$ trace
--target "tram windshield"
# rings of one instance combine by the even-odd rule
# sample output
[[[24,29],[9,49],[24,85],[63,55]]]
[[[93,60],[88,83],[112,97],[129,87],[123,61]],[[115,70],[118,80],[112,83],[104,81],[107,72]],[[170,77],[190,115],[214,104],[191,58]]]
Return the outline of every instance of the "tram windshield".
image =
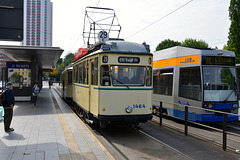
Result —
[[[230,67],[208,66],[204,66],[203,69],[204,97],[204,101],[217,102],[237,101],[237,93],[236,74],[236,70],[234,67]]]
[[[111,66],[111,73],[113,86],[144,86],[145,81],[145,77],[146,67],[134,66]]]

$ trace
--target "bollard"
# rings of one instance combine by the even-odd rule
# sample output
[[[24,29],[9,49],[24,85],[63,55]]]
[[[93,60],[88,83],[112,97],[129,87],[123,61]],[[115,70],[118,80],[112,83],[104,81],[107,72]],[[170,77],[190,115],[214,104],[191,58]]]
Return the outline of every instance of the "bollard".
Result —
[[[159,114],[160,120],[160,126],[162,126],[162,102],[160,102],[160,109],[159,107],[160,116]]]
[[[227,141],[227,132],[226,134],[227,130],[227,114],[223,114],[223,150],[226,151]]]
[[[187,137],[188,133],[188,106],[185,106],[185,134]]]

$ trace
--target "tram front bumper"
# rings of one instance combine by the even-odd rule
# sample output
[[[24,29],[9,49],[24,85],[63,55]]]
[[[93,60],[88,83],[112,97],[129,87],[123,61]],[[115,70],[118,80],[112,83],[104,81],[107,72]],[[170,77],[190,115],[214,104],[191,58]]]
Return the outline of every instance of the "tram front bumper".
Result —
[[[110,121],[119,122],[117,121],[122,122],[130,123],[141,122],[146,122],[147,120],[151,120],[153,116],[151,115],[153,114],[149,114],[145,115],[98,115],[98,119],[101,121]]]

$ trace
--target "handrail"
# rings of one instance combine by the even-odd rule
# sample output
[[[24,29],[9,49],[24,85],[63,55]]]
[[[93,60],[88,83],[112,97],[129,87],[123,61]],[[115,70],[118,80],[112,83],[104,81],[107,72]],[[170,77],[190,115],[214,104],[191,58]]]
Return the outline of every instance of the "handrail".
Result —
[[[209,109],[196,107],[197,106],[190,106],[186,105],[190,108],[192,108],[202,110],[211,111],[217,113],[223,114],[227,114],[236,116],[240,117],[240,115],[226,112],[224,112],[216,110]],[[155,101],[164,103],[177,105],[182,107],[186,106],[178,103],[172,103],[164,101],[155,100],[153,99]]]
[[[229,132],[227,132],[227,115],[232,115],[240,117],[240,115],[225,112],[209,109],[201,108],[194,106],[184,105],[176,103],[164,102],[166,101],[153,100],[160,103],[159,110],[160,116],[159,114],[160,120],[159,124],[162,126],[162,122],[163,112],[162,108],[163,108],[162,104],[164,103],[177,105],[181,107],[184,107],[185,115],[184,122],[185,120],[185,127],[184,132],[187,137],[188,133],[188,121],[189,123],[188,116],[189,110],[187,109],[192,108],[201,110],[210,111],[215,113],[219,113],[223,115],[223,125],[222,130],[212,127],[211,127],[194,122],[196,124],[201,125],[199,126],[204,126],[209,128],[214,129],[218,131],[222,131],[223,136],[222,147],[224,151],[226,151],[227,145],[227,134],[236,135],[236,134]]]

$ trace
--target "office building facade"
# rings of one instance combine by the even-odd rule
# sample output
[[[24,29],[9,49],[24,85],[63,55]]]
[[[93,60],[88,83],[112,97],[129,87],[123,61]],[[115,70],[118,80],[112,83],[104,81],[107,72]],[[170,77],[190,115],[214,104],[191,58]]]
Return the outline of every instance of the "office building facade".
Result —
[[[22,41],[22,45],[27,46],[42,46],[51,47],[52,45],[52,2],[49,1],[51,0],[25,0],[24,3],[24,40]]]

